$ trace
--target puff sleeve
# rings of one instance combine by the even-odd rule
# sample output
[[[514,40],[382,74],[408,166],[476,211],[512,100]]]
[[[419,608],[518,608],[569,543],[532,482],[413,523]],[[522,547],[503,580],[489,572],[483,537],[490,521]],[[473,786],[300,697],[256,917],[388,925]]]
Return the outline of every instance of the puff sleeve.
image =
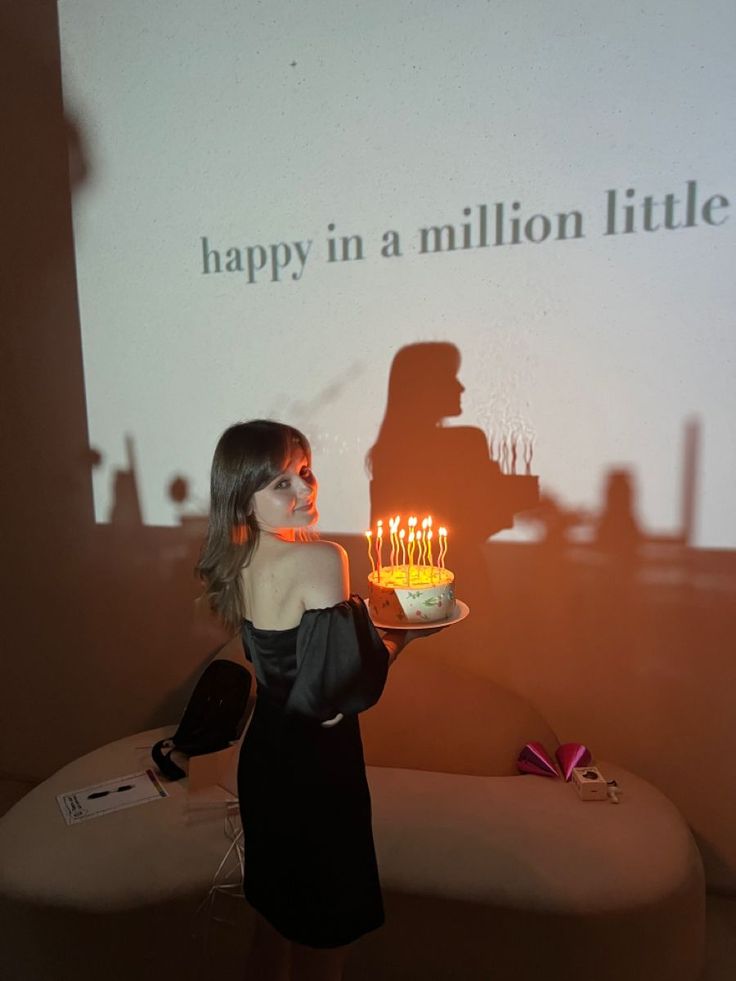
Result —
[[[296,653],[297,673],[286,704],[286,710],[319,720],[329,719],[339,714],[357,714],[375,704],[381,695],[386,681],[389,659],[388,652],[374,626],[360,597],[352,595],[349,599],[327,609],[309,610],[304,613],[298,631]]]

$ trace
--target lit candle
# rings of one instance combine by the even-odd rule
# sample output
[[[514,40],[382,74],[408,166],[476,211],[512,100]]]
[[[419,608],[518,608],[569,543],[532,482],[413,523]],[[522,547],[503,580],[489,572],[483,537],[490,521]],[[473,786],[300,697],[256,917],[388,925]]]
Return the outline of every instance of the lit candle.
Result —
[[[377,525],[376,542],[377,562],[378,580],[380,584],[382,558],[383,532],[383,524],[382,520],[378,520]]]
[[[393,517],[388,519],[390,543],[390,550],[389,565],[392,566],[395,564],[396,538],[395,533],[395,527]]]
[[[423,560],[422,564],[426,564],[427,560],[427,530],[429,526],[428,519],[426,516],[422,521],[422,528],[423,550]]]
[[[444,561],[447,548],[447,530],[443,527],[439,527],[439,540],[440,552],[438,561],[441,568],[445,567]]]
[[[418,566],[422,566],[424,563],[424,549],[423,534],[421,530],[417,530],[415,538],[416,538],[418,550],[417,563]]]
[[[426,553],[427,562],[431,568],[433,564],[432,555],[432,540],[433,536],[432,525],[432,518],[430,514],[426,518],[426,523],[427,531],[425,531]]]
[[[408,518],[409,536],[409,540],[411,544],[411,552],[409,562],[409,582],[411,582],[412,567],[414,558],[416,543],[416,532],[417,516],[411,516]]]
[[[405,542],[405,531],[402,527],[399,532],[399,538],[401,558],[401,566],[406,565],[406,554],[404,540]]]
[[[369,561],[370,559],[372,573],[375,573],[375,565],[372,554],[371,550],[372,542],[372,534],[370,530],[365,532],[367,541],[368,553]]]

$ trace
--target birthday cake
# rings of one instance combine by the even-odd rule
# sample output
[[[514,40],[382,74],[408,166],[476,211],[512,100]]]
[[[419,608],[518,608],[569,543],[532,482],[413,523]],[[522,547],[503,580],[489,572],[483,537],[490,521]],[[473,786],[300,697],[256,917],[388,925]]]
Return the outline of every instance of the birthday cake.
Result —
[[[394,625],[399,628],[408,624],[435,623],[449,619],[455,615],[455,595],[454,574],[446,568],[426,565],[417,566],[395,565],[381,568],[369,574],[368,607],[372,619],[381,624]]]
[[[369,575],[368,606],[371,617],[377,624],[398,628],[425,623],[434,624],[453,618],[456,613],[454,574],[444,566],[447,549],[447,530],[443,526],[438,529],[438,539],[434,540],[432,515],[427,516],[418,527],[418,519],[415,515],[408,518],[408,536],[401,526],[401,517],[397,515],[388,519],[388,534],[384,543],[383,520],[378,520],[376,528],[375,547],[372,530],[366,532],[369,559],[372,571]],[[388,553],[388,563],[383,565],[386,549]]]

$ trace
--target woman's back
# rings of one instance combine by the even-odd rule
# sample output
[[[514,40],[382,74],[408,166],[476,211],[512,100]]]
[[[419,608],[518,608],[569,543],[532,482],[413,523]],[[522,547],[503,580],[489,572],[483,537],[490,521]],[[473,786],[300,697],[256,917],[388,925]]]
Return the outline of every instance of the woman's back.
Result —
[[[306,610],[330,607],[346,599],[349,594],[349,585],[346,554],[339,544],[325,541],[303,542],[287,542],[277,537],[262,533],[248,565],[240,572],[247,618],[256,628],[272,630],[286,630],[297,626]]]

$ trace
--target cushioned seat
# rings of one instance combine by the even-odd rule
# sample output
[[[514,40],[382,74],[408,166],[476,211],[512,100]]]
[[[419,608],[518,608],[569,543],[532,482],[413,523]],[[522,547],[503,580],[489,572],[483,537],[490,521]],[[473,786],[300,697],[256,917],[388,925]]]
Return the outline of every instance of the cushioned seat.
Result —
[[[237,903],[238,937],[220,929],[217,947],[205,949],[205,918],[196,914],[230,842],[225,833],[224,806],[194,807],[187,795],[186,780],[166,786],[172,796],[67,827],[56,802],[56,795],[151,767],[149,746],[175,731],[174,725],[140,733],[109,744],[65,766],[19,801],[0,821],[0,913],[4,938],[0,948],[0,977],[5,981],[84,981],[102,976],[108,981],[145,981],[173,977],[185,981],[199,981],[210,976],[209,966],[237,973],[237,961],[245,956],[250,924],[244,902]]]
[[[581,801],[571,783],[534,776],[489,778],[373,768],[370,773],[375,827],[384,886],[399,892],[556,913],[585,916],[652,904],[672,895],[697,872],[697,853],[689,829],[672,803],[654,787],[615,765],[599,760],[602,771],[626,788],[622,802]]]
[[[369,769],[377,851],[386,898],[387,922],[383,932],[363,939],[350,979],[427,977],[524,981],[585,978],[696,981],[702,970],[705,916],[704,878],[700,856],[687,826],[673,804],[653,786],[619,767],[598,760],[601,770],[625,789],[622,803],[581,801],[570,783],[535,776],[478,777],[381,768]],[[386,971],[387,951],[393,955]]]
[[[226,847],[221,807],[201,809],[190,807],[185,781],[164,784],[172,796],[67,827],[55,798],[58,794],[152,767],[150,745],[175,731],[173,725],[140,733],[106,745],[67,765],[20,800],[0,821],[0,887],[4,897],[43,901],[44,905],[95,911],[132,909],[164,902],[176,896],[202,895],[202,885],[210,881]]]
[[[478,770],[511,770],[522,728],[528,738],[553,738],[547,725],[516,697],[484,682],[455,677],[439,667],[417,663],[396,674],[380,707],[365,715],[367,761],[402,765],[369,766],[376,844],[387,909],[386,926],[360,940],[345,979],[484,978],[536,981],[540,978],[697,981],[702,963],[704,927],[704,885],[701,861],[688,827],[672,803],[651,785],[615,765],[598,761],[607,779],[615,777],[623,789],[622,803],[580,802],[571,784],[535,776],[479,775]],[[72,763],[29,793],[0,822],[0,900],[9,927],[2,978],[23,981],[45,977],[61,981],[98,977],[102,958],[106,978],[160,978],[162,970],[182,978],[213,975],[217,952],[212,944],[203,963],[201,942],[191,939],[195,909],[205,896],[228,845],[223,806],[200,807],[187,793],[186,780],[169,786],[172,796],[67,828],[55,800],[56,794],[149,767],[148,747],[172,727],[120,739]],[[240,900],[230,956],[237,962],[245,952],[251,914]],[[434,717],[437,735],[428,736],[426,717],[411,748],[411,721],[436,711],[435,699],[443,700],[448,711]],[[430,770],[435,749],[442,768],[459,770],[465,753],[475,775]],[[480,724],[494,741],[492,753],[483,754]],[[391,759],[397,728],[405,730]],[[239,965],[218,963],[236,977]],[[406,768],[409,758],[426,768]]]

